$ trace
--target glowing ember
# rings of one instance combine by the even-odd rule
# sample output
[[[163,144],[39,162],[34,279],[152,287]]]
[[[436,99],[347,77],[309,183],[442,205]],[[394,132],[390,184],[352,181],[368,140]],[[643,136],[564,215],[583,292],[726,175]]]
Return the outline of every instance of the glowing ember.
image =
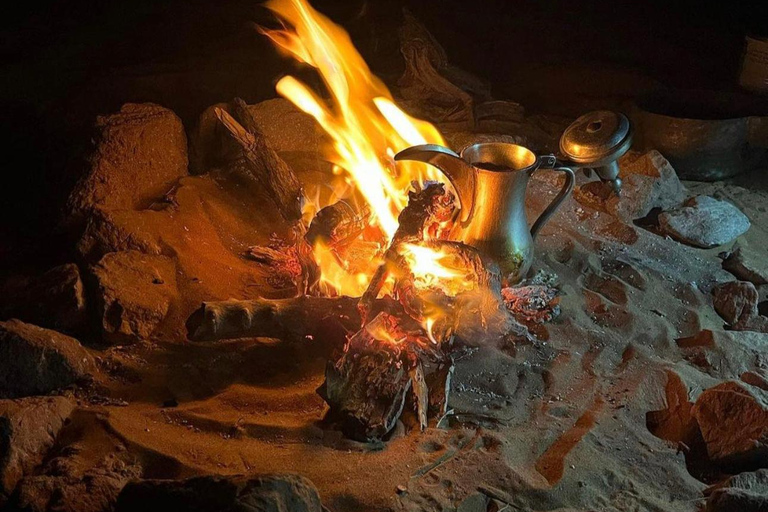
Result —
[[[350,176],[354,185],[370,206],[373,213],[371,222],[380,228],[388,243],[398,227],[397,216],[407,203],[407,191],[413,181],[437,180],[443,177],[433,167],[411,162],[395,167],[392,157],[396,152],[416,144],[445,144],[435,126],[410,117],[396,106],[386,86],[373,75],[344,30],[316,11],[303,0],[272,0],[266,4],[286,26],[283,30],[262,30],[270,39],[290,56],[315,68],[323,79],[331,96],[330,102],[324,102],[302,82],[291,76],[285,76],[276,84],[277,91],[300,109],[313,117],[330,137],[333,146],[327,157]],[[364,289],[372,272],[349,274],[339,256],[326,247],[315,247],[315,253],[324,281],[333,286],[342,294],[357,296]],[[439,256],[432,249],[420,247],[412,253],[415,274],[428,280],[454,276],[451,272],[440,267]]]
[[[414,285],[420,289],[436,288],[441,290],[449,296],[454,296],[464,291],[468,291],[476,288],[473,280],[468,278],[466,267],[460,263],[453,260],[453,256],[443,251],[415,244],[402,244],[398,250],[406,260],[410,269],[414,276]]]

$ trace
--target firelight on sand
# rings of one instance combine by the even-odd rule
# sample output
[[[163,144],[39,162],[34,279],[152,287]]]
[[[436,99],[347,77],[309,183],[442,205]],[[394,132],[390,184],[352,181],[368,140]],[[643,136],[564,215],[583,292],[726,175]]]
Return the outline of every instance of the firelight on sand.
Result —
[[[393,236],[398,226],[397,216],[407,203],[409,189],[413,182],[422,183],[426,180],[439,180],[442,176],[434,168],[418,163],[410,162],[395,166],[392,156],[399,151],[415,144],[445,144],[436,127],[427,122],[415,119],[398,108],[385,85],[371,73],[367,65],[354,47],[347,33],[313,8],[303,0],[272,0],[265,5],[280,18],[285,28],[280,30],[262,30],[275,44],[293,58],[316,69],[324,81],[331,96],[328,102],[323,101],[308,86],[292,76],[285,76],[275,85],[278,92],[316,120],[333,142],[325,155],[348,175],[352,183],[370,206],[373,213],[370,223],[383,232],[382,246],[386,245]],[[333,255],[327,247],[314,246],[315,258],[321,270],[323,281],[332,285],[340,294],[359,296],[371,278],[371,273],[348,273],[345,262]],[[438,279],[450,270],[441,268],[438,255],[430,248],[420,247],[409,252],[416,263],[412,270],[428,279]]]

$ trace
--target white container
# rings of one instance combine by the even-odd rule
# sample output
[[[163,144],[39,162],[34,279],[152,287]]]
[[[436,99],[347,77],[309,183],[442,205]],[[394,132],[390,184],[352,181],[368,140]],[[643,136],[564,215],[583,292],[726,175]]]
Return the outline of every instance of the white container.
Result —
[[[753,91],[763,93],[768,93],[768,38],[758,38],[747,36],[739,84],[744,88]]]

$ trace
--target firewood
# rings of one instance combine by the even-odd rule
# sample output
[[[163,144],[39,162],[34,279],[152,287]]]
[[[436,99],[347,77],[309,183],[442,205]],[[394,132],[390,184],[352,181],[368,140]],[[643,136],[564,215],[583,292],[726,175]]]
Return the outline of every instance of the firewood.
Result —
[[[334,298],[302,296],[297,298],[272,300],[268,299],[236,300],[205,302],[187,319],[188,338],[194,341],[213,341],[227,339],[250,337],[267,337],[278,338],[285,341],[301,341],[313,337],[340,336],[339,345],[345,340],[345,332],[355,331],[359,325],[359,314],[356,307],[356,299],[347,297],[338,297]]]
[[[188,319],[186,323],[189,339],[193,341],[212,341],[250,337],[269,337],[291,342],[304,341],[311,337],[315,339],[329,338],[341,346],[345,339],[345,333],[358,331],[360,324],[360,318],[357,306],[357,298],[345,297],[324,297],[303,296],[287,299],[267,299],[211,301],[203,303]],[[389,299],[382,299],[376,302],[374,311],[401,311],[399,304]]]
[[[392,430],[409,402],[408,397],[412,395],[421,429],[426,429],[430,402],[430,389],[427,382],[433,382],[437,396],[447,400],[445,379],[450,375],[445,369],[452,366],[452,360],[442,347],[433,344],[407,315],[381,312],[350,338],[340,359],[335,363],[329,363],[326,368],[326,381],[317,391],[329,405],[328,419],[339,423],[346,436],[363,441],[379,441]],[[441,410],[447,407],[442,403]]]
[[[444,184],[436,182],[428,182],[421,190],[409,192],[409,201],[398,217],[399,225],[384,256],[384,262],[373,275],[368,287],[360,300],[359,306],[363,323],[368,319],[373,302],[378,296],[390,272],[397,268],[399,256],[396,248],[402,243],[409,241],[418,241],[423,239],[425,232],[429,232],[431,236],[435,236],[438,229],[453,218],[455,211],[454,197],[451,193],[446,191]]]
[[[322,242],[333,248],[349,245],[353,241],[359,238],[368,225],[371,215],[371,209],[367,205],[359,211],[343,201],[338,201],[319,210],[312,220],[305,236],[308,243],[312,245],[318,242]]]
[[[271,275],[267,277],[267,282],[277,288],[281,288],[292,285],[296,287],[296,296],[313,295],[318,295],[318,283],[321,277],[321,273],[313,254],[312,249],[304,237],[298,237],[297,241],[291,245],[277,242],[272,246],[251,246],[244,252],[247,258],[270,267]]]
[[[246,105],[241,99],[236,98],[232,107],[233,115],[218,107],[214,109],[216,116],[242,150],[242,157],[231,163],[231,165],[242,166],[263,186],[285,220],[292,223],[298,222],[302,215],[303,191],[300,183],[292,170],[269,145],[266,139],[259,129],[255,120],[248,110]]]

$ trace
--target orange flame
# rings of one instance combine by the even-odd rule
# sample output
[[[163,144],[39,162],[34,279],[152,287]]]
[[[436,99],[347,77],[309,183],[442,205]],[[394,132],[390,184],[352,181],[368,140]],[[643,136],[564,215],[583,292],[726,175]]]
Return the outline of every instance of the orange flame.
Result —
[[[395,167],[392,157],[396,152],[416,144],[445,144],[435,126],[411,117],[398,108],[385,85],[371,73],[366,63],[354,47],[347,33],[313,8],[304,0],[271,0],[266,5],[286,26],[281,30],[262,30],[276,45],[296,60],[314,67],[322,78],[331,97],[329,102],[322,101],[308,86],[292,76],[284,76],[276,85],[277,91],[300,109],[314,118],[329,136],[332,142],[332,150],[327,157],[347,173],[354,185],[371,207],[373,214],[371,222],[378,226],[389,241],[398,227],[397,216],[407,203],[407,193],[412,181],[436,180],[442,177],[433,167],[411,162]],[[325,282],[333,285],[342,294],[357,296],[366,286],[370,275],[349,275],[328,247],[315,247],[315,254]],[[436,279],[443,275],[427,247],[415,252],[418,272],[432,273]]]

